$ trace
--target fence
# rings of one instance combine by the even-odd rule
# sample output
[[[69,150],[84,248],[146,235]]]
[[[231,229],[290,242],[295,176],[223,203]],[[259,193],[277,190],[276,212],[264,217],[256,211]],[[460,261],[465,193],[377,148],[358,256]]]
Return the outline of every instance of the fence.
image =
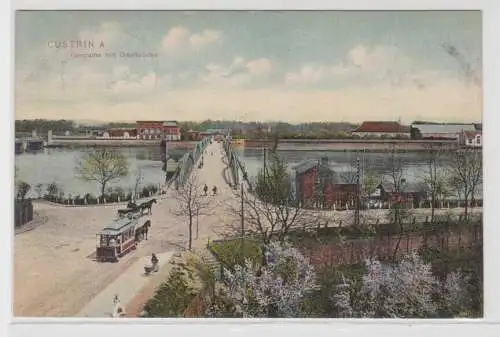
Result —
[[[201,141],[197,143],[193,150],[189,151],[185,154],[183,156],[179,161],[178,168],[177,172],[175,176],[175,180],[176,188],[178,188],[184,185],[192,172],[194,166],[198,161],[203,154],[204,151],[209,142],[209,138],[206,138]]]
[[[16,228],[21,226],[33,220],[33,214],[34,214],[32,201],[30,200],[16,200],[15,202],[14,219],[14,224]]]
[[[360,263],[368,258],[375,257],[381,259],[392,258],[396,250],[396,257],[404,255],[424,247],[446,250],[453,247],[458,248],[470,247],[482,241],[482,225],[474,224],[471,227],[459,230],[443,232],[438,232],[433,230],[418,234],[382,236],[370,238],[348,240],[342,243],[332,244],[321,244],[312,248],[302,249],[304,255],[309,257],[313,265],[318,267]],[[399,241],[399,246],[397,252],[396,249]]]

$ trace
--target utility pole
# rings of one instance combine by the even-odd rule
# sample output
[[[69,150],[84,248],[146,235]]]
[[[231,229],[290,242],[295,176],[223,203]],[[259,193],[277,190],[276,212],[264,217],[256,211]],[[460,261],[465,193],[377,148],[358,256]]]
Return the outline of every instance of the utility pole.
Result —
[[[359,227],[360,221],[360,160],[358,156],[357,160],[357,164],[356,181],[356,199],[355,218],[355,225]]]
[[[266,173],[267,172],[266,161],[267,161],[266,158],[267,160],[266,155],[267,149],[264,147],[263,151],[264,150],[263,154],[264,156],[264,180],[266,183]]]
[[[242,256],[244,256],[244,237],[245,233],[244,226],[244,184],[245,183],[241,182],[241,244]]]

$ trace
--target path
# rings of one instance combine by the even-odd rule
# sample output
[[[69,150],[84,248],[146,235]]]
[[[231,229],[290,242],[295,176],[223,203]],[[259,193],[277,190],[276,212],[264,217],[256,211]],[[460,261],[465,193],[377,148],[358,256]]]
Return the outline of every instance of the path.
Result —
[[[130,267],[113,282],[102,291],[77,314],[78,317],[111,317],[112,309],[112,301],[115,295],[119,296],[122,305],[125,306],[135,297],[137,290],[145,286],[149,282],[149,277],[144,275],[144,266],[150,264],[150,257],[146,256],[141,258]],[[167,252],[165,253],[160,253],[157,255],[160,261],[160,269],[166,267],[174,252]]]

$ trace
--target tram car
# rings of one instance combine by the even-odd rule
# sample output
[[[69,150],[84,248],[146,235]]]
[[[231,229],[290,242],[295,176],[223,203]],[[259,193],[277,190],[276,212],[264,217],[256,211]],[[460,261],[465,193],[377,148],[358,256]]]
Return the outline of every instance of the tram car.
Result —
[[[118,262],[119,258],[131,251],[136,249],[138,243],[137,236],[137,230],[139,227],[139,221],[142,221],[141,217],[135,216],[137,217],[122,217],[115,220],[106,226],[97,234],[96,255],[96,260],[100,262],[110,261],[113,262]]]

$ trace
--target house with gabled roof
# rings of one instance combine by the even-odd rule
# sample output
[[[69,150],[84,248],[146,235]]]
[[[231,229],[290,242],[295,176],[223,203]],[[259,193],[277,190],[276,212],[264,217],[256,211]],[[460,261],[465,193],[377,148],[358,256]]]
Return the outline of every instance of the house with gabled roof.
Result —
[[[459,145],[464,147],[473,148],[482,148],[482,132],[480,131],[464,131],[460,134],[459,139]]]
[[[307,160],[300,163],[292,168],[292,175],[295,181],[295,191],[297,199],[301,205],[308,207],[324,209],[343,209],[353,207],[355,201],[357,188],[356,181],[357,174],[354,168],[332,162],[328,162],[328,158],[324,157],[319,160]]]
[[[427,196],[426,187],[424,183],[414,182],[409,182],[402,180],[398,190],[395,190],[394,185],[389,179],[383,179],[377,187],[377,192],[381,201],[390,203],[401,202],[405,203],[410,207],[419,207],[420,203],[425,200]]]

